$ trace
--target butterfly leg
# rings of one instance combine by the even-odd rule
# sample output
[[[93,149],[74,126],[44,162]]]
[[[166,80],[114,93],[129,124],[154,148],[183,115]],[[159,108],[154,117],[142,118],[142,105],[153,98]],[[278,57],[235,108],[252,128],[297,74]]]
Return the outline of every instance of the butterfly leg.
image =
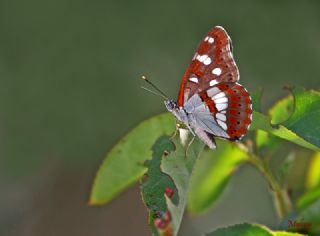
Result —
[[[191,125],[187,125],[188,128],[193,137],[192,138],[189,142],[187,146],[186,145],[185,153],[185,157],[187,157],[187,155],[188,151],[196,136],[196,135],[190,126]]]
[[[177,120],[175,120],[175,126],[176,126],[175,130],[173,134],[170,138],[170,140],[174,139],[178,133],[179,128],[181,127],[179,123],[178,124]]]
[[[187,154],[189,149],[195,138],[195,136],[193,136],[191,140],[189,142],[185,151],[185,157],[187,157]]]

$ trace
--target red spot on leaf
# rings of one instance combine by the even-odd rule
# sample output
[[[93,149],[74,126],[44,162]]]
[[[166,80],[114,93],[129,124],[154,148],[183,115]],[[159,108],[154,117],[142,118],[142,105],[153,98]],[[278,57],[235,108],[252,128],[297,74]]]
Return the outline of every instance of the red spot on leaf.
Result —
[[[165,194],[168,198],[172,198],[174,194],[174,190],[172,188],[168,187],[166,187],[165,190]]]

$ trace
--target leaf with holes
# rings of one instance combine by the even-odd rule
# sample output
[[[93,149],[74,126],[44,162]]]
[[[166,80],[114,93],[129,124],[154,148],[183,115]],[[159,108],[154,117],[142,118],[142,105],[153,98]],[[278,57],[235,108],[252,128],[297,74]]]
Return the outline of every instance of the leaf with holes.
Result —
[[[148,170],[141,182],[141,192],[143,200],[149,211],[149,224],[151,228],[153,235],[159,235],[157,228],[155,227],[156,219],[160,222],[162,218],[168,211],[165,198],[165,195],[169,196],[176,204],[178,201],[178,196],[176,187],[171,178],[166,174],[161,171],[160,167],[162,158],[165,158],[166,153],[172,152],[175,148],[169,137],[165,136],[161,136],[156,142],[153,146],[152,149],[153,152],[151,160],[146,161],[146,165],[148,168]],[[163,220],[163,229],[166,222]]]
[[[160,137],[153,147],[153,158],[149,161],[147,161],[148,171],[143,179],[141,183],[141,190],[144,201],[149,211],[149,224],[154,235],[177,235],[183,215],[186,203],[187,194],[192,171],[196,160],[198,156],[201,152],[204,146],[200,140],[195,140],[189,148],[186,157],[186,152],[185,141],[183,145],[178,137],[176,137],[172,140],[168,137]]]

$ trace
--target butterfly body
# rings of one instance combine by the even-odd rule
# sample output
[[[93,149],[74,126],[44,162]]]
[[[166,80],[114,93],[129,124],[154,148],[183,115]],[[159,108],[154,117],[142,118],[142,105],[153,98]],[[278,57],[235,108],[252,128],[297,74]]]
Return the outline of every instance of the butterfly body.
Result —
[[[252,108],[250,95],[243,86],[237,83],[239,79],[239,72],[232,55],[232,50],[231,39],[222,27],[218,26],[212,29],[206,36],[200,44],[184,76],[181,84],[177,102],[170,100],[165,101],[166,108],[175,115],[176,118],[185,124],[193,134],[197,136],[207,145],[212,149],[216,148],[214,137],[218,137],[234,141],[239,140],[248,130],[251,122]]]

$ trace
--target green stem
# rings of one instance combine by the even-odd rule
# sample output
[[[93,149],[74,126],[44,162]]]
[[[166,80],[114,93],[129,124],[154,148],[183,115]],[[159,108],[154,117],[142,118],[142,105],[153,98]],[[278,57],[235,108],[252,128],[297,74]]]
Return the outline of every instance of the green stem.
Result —
[[[283,190],[278,182],[272,173],[268,165],[264,162],[258,157],[251,153],[249,153],[249,160],[251,164],[252,164],[259,169],[264,176],[274,194],[275,201],[275,205],[277,210],[277,212],[280,218],[281,219],[292,211],[292,205],[289,196],[288,196],[286,191]]]

